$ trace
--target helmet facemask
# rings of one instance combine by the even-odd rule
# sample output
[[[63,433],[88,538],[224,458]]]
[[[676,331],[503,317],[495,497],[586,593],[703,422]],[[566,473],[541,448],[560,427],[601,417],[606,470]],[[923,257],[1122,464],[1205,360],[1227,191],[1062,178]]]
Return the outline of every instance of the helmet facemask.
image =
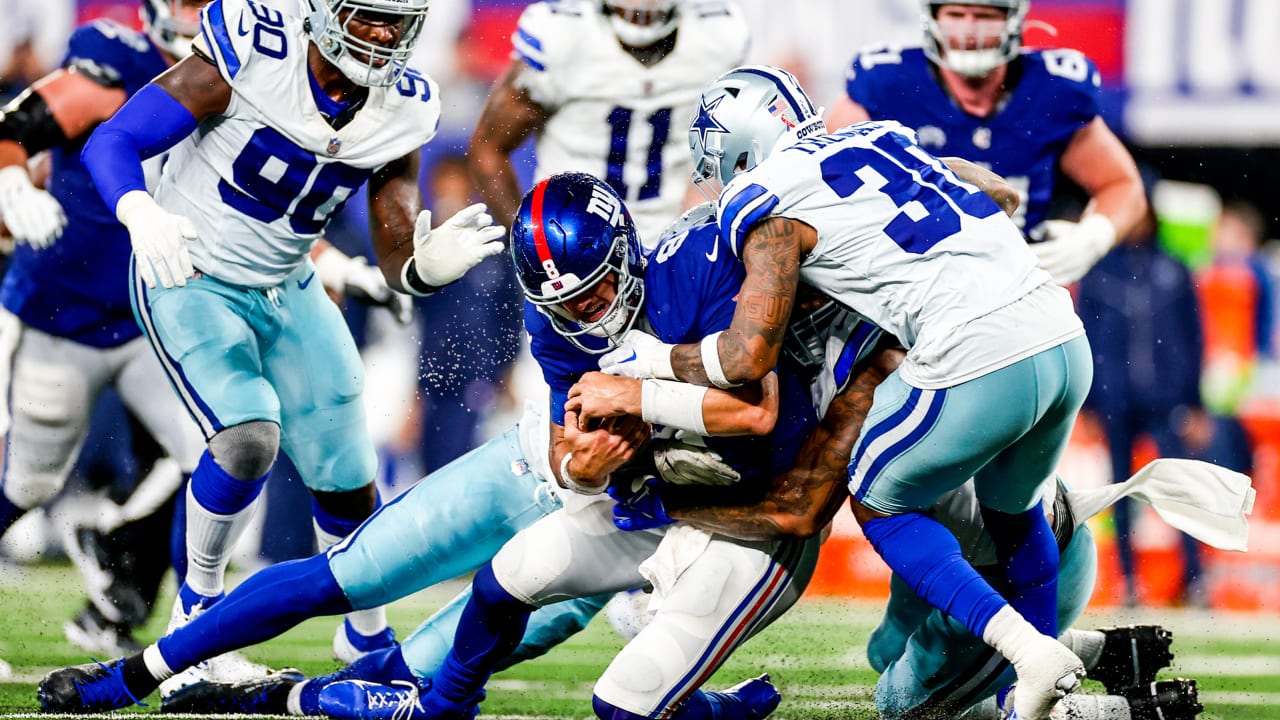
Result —
[[[963,2],[939,2],[935,0],[924,0],[925,53],[934,63],[967,77],[983,77],[1016,57],[1021,49],[1021,34],[1028,7],[1026,0],[970,0]],[[938,9],[944,5],[968,5],[997,8],[1004,12],[1004,18],[980,19],[975,22],[943,19],[938,19]]]
[[[603,0],[601,9],[608,18],[615,33],[622,43],[631,47],[648,47],[668,36],[675,30],[679,22],[679,0]]]
[[[347,78],[358,85],[369,87],[384,87],[394,85],[404,72],[417,44],[428,8],[428,0],[303,0],[307,4],[305,18],[308,30],[321,55],[340,70]],[[398,40],[394,46],[387,47],[361,39],[348,25],[359,21],[357,15],[374,16],[382,20],[398,20],[403,23]]]
[[[145,32],[156,45],[175,59],[181,59],[191,54],[194,37],[200,33],[200,21],[197,10],[207,4],[208,0],[194,0],[187,2],[183,0],[144,0],[140,12]]]
[[[540,293],[535,295],[526,289],[526,297],[548,317],[554,330],[579,349],[591,354],[602,354],[615,348],[621,343],[622,337],[636,324],[644,297],[643,281],[630,269],[637,263],[627,255],[632,249],[627,233],[620,230],[615,237],[608,259],[586,278],[580,280],[571,274],[558,277],[559,284],[565,289],[555,290],[553,281],[544,282]],[[599,319],[592,321],[579,320],[564,304],[596,289],[611,273],[615,276],[615,296]],[[605,347],[583,342],[584,335],[605,339],[609,342]]]

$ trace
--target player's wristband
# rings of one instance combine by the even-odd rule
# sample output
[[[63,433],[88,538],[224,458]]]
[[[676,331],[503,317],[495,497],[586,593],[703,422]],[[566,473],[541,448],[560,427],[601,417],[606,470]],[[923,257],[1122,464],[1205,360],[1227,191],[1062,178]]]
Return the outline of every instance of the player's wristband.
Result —
[[[424,281],[417,271],[414,258],[411,257],[402,267],[400,277],[402,286],[407,293],[418,296],[428,296],[441,290],[444,286],[434,286]]]
[[[736,387],[741,384],[729,381],[724,372],[720,360],[718,348],[718,340],[723,331],[704,337],[701,343],[701,357],[705,371],[711,383],[715,386],[722,389],[728,389]]]
[[[642,381],[641,413],[643,419],[648,422],[682,430],[694,432],[700,435],[707,435],[702,409],[702,402],[709,388],[686,383],[654,379],[647,379]]]
[[[563,457],[560,466],[560,478],[564,487],[577,493],[587,495],[597,495],[603,493],[609,483],[602,483],[598,486],[586,486],[578,483],[572,476],[569,470],[569,465],[572,458],[572,452],[567,452]]]

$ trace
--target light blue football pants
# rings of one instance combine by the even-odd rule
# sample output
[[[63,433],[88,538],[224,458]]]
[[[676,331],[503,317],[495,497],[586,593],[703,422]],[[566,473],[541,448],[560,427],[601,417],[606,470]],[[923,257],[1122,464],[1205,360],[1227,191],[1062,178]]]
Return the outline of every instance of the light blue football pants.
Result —
[[[939,610],[932,608],[895,575],[891,582],[891,593],[884,617],[868,642],[868,657],[873,668],[881,674],[876,690],[877,709],[885,720],[916,718],[950,718],[1016,681],[1016,672],[1000,653],[967,631],[964,625]],[[1058,578],[1058,627],[1069,628],[1085,609],[1094,588],[1097,567],[1096,546],[1087,526],[1079,527],[1061,556]],[[996,589],[1002,588],[998,573],[983,573]]]
[[[433,473],[377,511],[350,536],[328,551],[329,569],[355,610],[382,605],[443,581],[472,572],[493,557],[509,538],[562,505],[550,486],[533,473],[521,449],[518,429],[512,429]],[[453,642],[457,621],[470,593],[469,589],[425,622],[402,642],[405,663],[419,676],[430,676],[443,660]],[[534,613],[524,644],[543,651],[584,626],[612,596],[612,592],[549,606]]]
[[[174,388],[207,439],[225,428],[256,420],[274,422],[281,427],[281,447],[290,456],[307,488],[324,492],[345,492],[366,486],[376,474],[377,457],[368,433],[361,396],[364,382],[361,358],[339,310],[325,293],[310,261],[303,262],[282,284],[269,288],[243,288],[204,275],[188,279],[185,286],[147,288],[135,270],[132,274],[131,297],[135,316]]]
[[[907,385],[896,370],[875,390],[873,404],[851,455],[849,492],[867,508],[889,515],[926,510],[944,493],[953,490],[972,476],[979,502],[985,507],[1013,515],[1025,512],[1039,503],[1041,484],[1053,474],[1092,381],[1092,360],[1087,338],[1081,336],[983,376],[946,389],[924,390]]]

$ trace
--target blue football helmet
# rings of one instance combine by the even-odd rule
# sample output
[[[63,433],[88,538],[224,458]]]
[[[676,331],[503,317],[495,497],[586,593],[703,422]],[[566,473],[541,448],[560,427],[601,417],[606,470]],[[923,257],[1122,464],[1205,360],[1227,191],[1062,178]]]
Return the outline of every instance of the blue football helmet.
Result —
[[[140,14],[144,30],[156,45],[172,57],[179,60],[190,54],[194,37],[200,32],[200,20],[191,16],[192,8],[199,8],[206,4],[209,0],[143,0],[140,10]]]
[[[689,131],[689,144],[694,161],[693,182],[708,199],[715,201],[735,174],[753,168],[775,151],[807,137],[827,133],[822,116],[793,75],[777,67],[759,65],[735,68],[716,79],[700,96]]]
[[[584,173],[561,173],[541,181],[524,196],[510,231],[510,253],[525,297],[550,319],[553,329],[583,351],[599,355],[616,347],[625,333],[636,323],[644,296],[643,275],[645,260],[632,219],[618,194],[604,182]],[[597,320],[583,322],[562,304],[594,288],[611,273],[616,276],[616,298]],[[604,338],[608,343],[586,341],[584,336]]]

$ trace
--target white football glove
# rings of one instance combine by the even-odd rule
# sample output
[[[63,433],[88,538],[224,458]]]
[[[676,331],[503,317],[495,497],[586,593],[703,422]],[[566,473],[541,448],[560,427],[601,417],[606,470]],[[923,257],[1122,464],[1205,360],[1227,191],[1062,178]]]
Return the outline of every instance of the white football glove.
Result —
[[[422,210],[415,223],[413,265],[421,282],[434,287],[443,287],[457,280],[473,267],[485,259],[504,250],[502,240],[506,232],[502,226],[494,224],[485,204],[477,203],[458,212],[435,229],[431,227],[431,210]]]
[[[386,308],[400,324],[408,324],[412,319],[412,297],[393,290],[387,283],[381,269],[369,265],[364,256],[350,257],[335,247],[328,247],[321,252],[315,260],[317,274],[323,285],[330,291],[367,305]]]
[[[148,288],[155,288],[158,282],[161,287],[185,286],[187,279],[195,274],[186,243],[198,236],[190,218],[168,212],[158,205],[149,193],[135,190],[125,193],[116,204],[116,216],[128,229],[138,269]]]
[[[36,248],[48,247],[60,236],[66,221],[65,213],[56,199],[46,191],[33,186],[26,169],[18,164],[0,169],[0,216],[15,241],[26,243]]]
[[[670,484],[679,485],[698,485],[725,486],[734,484],[741,480],[741,473],[726,463],[720,454],[710,449],[676,440],[672,440],[668,442],[655,444],[653,452],[656,469],[663,480]]]
[[[661,342],[657,337],[640,330],[632,329],[624,335],[618,347],[602,356],[598,362],[601,371],[610,375],[644,379],[653,378],[667,380],[675,380],[670,357],[673,345]]]
[[[1107,217],[1095,213],[1078,222],[1055,220],[1045,221],[1044,226],[1046,239],[1042,242],[1030,244],[1030,248],[1037,255],[1040,267],[1047,271],[1058,284],[1065,286],[1080,280],[1114,245],[1116,237],[1115,227]]]

